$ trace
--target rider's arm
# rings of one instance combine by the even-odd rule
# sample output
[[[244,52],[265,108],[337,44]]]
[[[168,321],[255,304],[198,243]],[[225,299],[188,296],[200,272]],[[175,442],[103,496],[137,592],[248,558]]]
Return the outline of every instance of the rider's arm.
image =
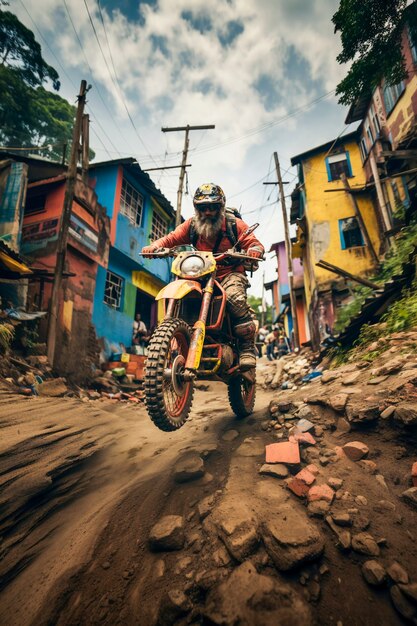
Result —
[[[249,227],[244,221],[237,218],[236,222],[238,233],[240,240],[240,244],[242,251],[248,252],[251,255],[260,258],[264,255],[265,250],[263,246],[253,233],[246,235],[242,235]]]
[[[144,247],[142,251],[150,252],[155,250],[159,248],[172,248],[178,245],[186,244],[190,244],[190,239],[189,235],[190,231],[190,220],[186,220],[181,224],[173,231],[165,236],[153,242],[148,246]]]

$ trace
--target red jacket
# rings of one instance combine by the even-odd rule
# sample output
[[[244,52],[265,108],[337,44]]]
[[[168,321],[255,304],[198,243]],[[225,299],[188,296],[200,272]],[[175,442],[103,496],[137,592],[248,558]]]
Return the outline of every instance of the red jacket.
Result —
[[[165,247],[170,248],[184,244],[190,244],[190,233],[191,219],[188,219],[178,226],[174,231],[152,243],[152,246]],[[257,238],[252,233],[241,238],[240,242],[241,250],[246,251],[250,248],[254,248],[263,254],[264,248]],[[223,266],[219,264],[217,270],[217,277],[220,279],[232,272],[245,272],[243,265]],[[226,235],[226,220],[224,217],[222,225],[223,237],[221,240],[216,252],[220,253],[225,252],[231,248],[233,244]],[[212,240],[206,239],[200,236],[197,241],[196,248],[202,251],[212,251],[217,241],[217,236]],[[244,231],[248,229],[248,225],[242,220],[236,217],[236,222],[238,237],[241,237]]]

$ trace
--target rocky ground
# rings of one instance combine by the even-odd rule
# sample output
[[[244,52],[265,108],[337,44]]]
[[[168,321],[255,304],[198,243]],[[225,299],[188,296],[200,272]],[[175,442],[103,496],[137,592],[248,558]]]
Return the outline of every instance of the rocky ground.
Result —
[[[249,420],[236,421],[226,403],[225,387],[211,382],[207,390],[198,390],[191,420],[178,433],[161,433],[149,421],[142,405],[132,406],[107,399],[19,397],[3,389],[0,408],[2,436],[0,443],[0,625],[53,624],[132,624],[310,625],[417,624],[417,565],[416,532],[417,486],[417,386],[416,333],[408,333],[378,346],[354,361],[301,385],[293,365],[293,389],[278,390],[277,364],[260,363],[257,410]]]

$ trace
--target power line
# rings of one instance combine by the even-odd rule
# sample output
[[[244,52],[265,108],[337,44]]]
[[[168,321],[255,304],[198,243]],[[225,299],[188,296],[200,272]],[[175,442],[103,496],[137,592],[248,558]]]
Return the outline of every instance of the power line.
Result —
[[[89,20],[91,25],[97,42],[108,72],[113,84],[118,91],[120,97],[133,128],[140,142],[145,149],[148,155],[155,164],[158,165],[152,156],[151,156],[148,148],[142,139],[135,125],[128,108],[124,98],[122,90],[120,86],[118,77],[116,71],[113,79],[107,60],[105,56],[99,39],[97,33],[88,5],[86,0],[84,0],[84,4],[86,8],[88,14]],[[106,32],[103,20],[103,26],[105,34]],[[110,56],[112,60],[111,52],[109,47]],[[108,40],[106,35],[106,39]],[[114,69],[114,62],[113,67]]]
[[[114,123],[117,129],[124,139],[121,129],[118,126],[102,95],[100,90],[96,84],[93,79],[94,74],[87,57],[83,46],[73,21],[70,13],[68,7],[66,0],[62,0],[66,10],[66,12],[84,57],[84,59],[88,68],[92,79],[93,85],[96,91],[108,113],[110,117]],[[98,120],[96,120],[102,131],[105,135],[107,139],[112,147],[119,155],[121,158],[121,153],[117,149]]]
[[[20,0],[22,6],[39,35],[60,67],[70,83],[74,89],[78,89],[68,74],[65,68],[49,44],[46,38],[41,31],[37,25],[28,11],[23,1],[24,0]],[[99,126],[101,126],[99,121],[93,113],[91,113],[93,118],[97,122]],[[111,144],[113,142],[108,138]],[[102,141],[100,140],[103,146],[104,145]],[[105,134],[107,135],[103,129],[102,129]],[[98,136],[96,131],[96,136]]]
[[[281,118],[264,124],[258,127],[251,129],[244,134],[240,136],[203,148],[194,153],[204,153],[215,149],[220,146],[229,145],[259,133],[290,119],[299,113],[307,110],[315,104],[327,98],[336,91],[334,89],[324,94],[300,107],[290,112]]]

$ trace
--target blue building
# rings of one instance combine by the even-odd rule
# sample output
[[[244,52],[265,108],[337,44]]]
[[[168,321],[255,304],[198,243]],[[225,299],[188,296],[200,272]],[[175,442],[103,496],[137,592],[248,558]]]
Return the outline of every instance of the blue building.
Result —
[[[139,312],[148,329],[153,329],[163,316],[162,302],[158,303],[153,299],[159,290],[170,280],[170,263],[168,259],[143,259],[139,254],[143,246],[164,235],[175,227],[175,215],[173,207],[156,187],[150,178],[133,158],[125,158],[90,165],[89,175],[93,182],[100,204],[106,207],[111,226],[110,235],[110,247],[108,267],[98,267],[92,319],[96,329],[97,337],[105,339],[112,344],[132,345],[133,320]]]

